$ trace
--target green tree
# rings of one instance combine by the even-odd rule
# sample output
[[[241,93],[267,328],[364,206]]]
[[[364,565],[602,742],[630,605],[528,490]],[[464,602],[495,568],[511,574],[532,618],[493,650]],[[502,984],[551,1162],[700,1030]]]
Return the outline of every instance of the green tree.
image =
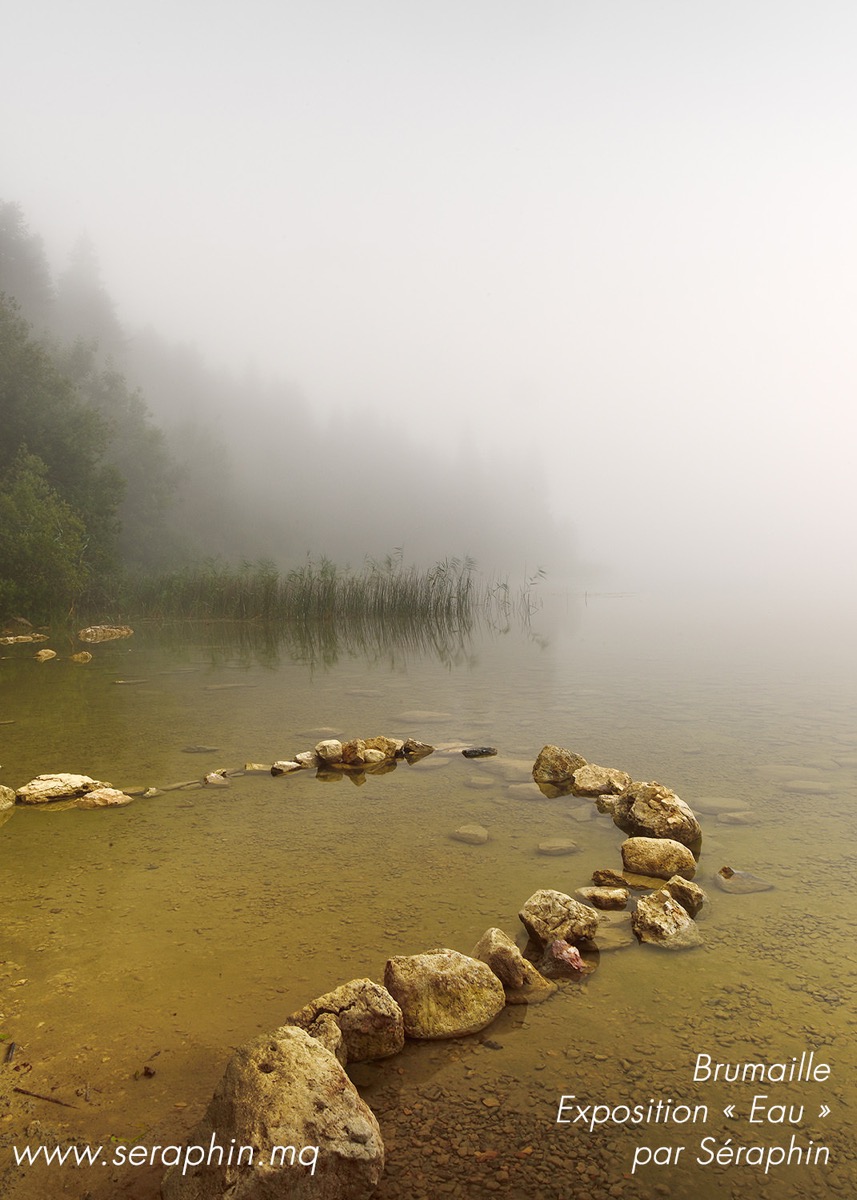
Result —
[[[123,493],[123,483],[117,470],[103,461],[109,440],[109,427],[95,409],[82,402],[72,382],[58,371],[47,350],[30,336],[30,329],[14,305],[0,296],[0,475],[10,470],[23,446],[45,465],[47,485],[66,503],[83,523],[87,534],[86,562],[97,577],[111,570],[117,563],[118,509]]]
[[[0,481],[0,619],[19,614],[38,620],[46,619],[56,612],[71,610],[88,583],[89,573],[86,563],[87,537],[83,522],[47,481],[48,469],[40,459],[21,447]]]
[[[178,469],[168,448],[165,433],[155,426],[141,392],[130,387],[125,376],[111,365],[99,366],[96,344],[79,340],[72,345],[59,348],[54,352],[54,360],[64,376],[74,384],[81,399],[99,414],[106,426],[109,440],[105,452],[105,460],[118,471],[124,482],[125,490],[118,512],[120,522],[119,547],[123,563],[132,568],[167,568],[177,566],[185,556],[170,521],[178,480]]]

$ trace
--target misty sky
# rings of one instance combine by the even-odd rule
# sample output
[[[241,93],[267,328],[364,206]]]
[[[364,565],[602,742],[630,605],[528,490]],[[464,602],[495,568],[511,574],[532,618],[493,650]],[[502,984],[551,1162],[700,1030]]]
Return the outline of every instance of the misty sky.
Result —
[[[857,3],[746,0],[299,0],[147,0],[33,0],[4,10],[1,198],[18,202],[59,267],[82,231],[93,237],[121,320],[196,345],[211,362],[285,376],[317,409],[371,408],[457,451],[463,434],[486,456],[521,453],[545,482],[557,513],[573,518],[583,555],[610,566],[617,586],[700,573],[726,586],[746,578],[832,587],[854,577],[857,338]]]

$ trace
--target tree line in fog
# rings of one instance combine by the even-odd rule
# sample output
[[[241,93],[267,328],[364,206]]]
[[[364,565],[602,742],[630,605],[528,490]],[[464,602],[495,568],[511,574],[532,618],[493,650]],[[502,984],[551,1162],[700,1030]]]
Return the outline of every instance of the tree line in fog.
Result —
[[[466,443],[460,432],[404,405],[402,419],[345,408],[336,416],[317,414],[294,384],[232,374],[206,362],[195,348],[171,342],[160,330],[125,328],[101,276],[95,244],[81,237],[63,270],[55,272],[19,204],[0,201],[0,620],[16,613],[37,616],[80,605],[109,607],[121,593],[120,580],[196,567],[205,560],[236,564],[263,558],[281,570],[320,558],[359,568],[366,558],[382,558],[396,547],[406,561],[423,565],[456,556],[475,560],[483,569],[516,574],[547,566],[568,567],[568,533],[557,529],[548,513],[542,485],[543,464]]]

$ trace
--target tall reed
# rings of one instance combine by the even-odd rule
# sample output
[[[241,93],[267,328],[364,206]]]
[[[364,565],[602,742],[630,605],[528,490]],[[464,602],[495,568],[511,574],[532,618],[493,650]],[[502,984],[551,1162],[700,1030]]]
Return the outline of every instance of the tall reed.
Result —
[[[270,561],[246,562],[237,567],[213,561],[166,574],[127,576],[122,592],[92,614],[92,623],[103,621],[108,610],[114,623],[148,619],[177,628],[201,621],[209,624],[208,640],[213,637],[233,654],[237,642],[248,656],[269,661],[283,651],[302,661],[329,664],[345,654],[399,663],[412,654],[429,654],[448,665],[466,659],[476,626],[504,634],[512,625],[527,626],[539,603],[533,590],[542,572],[515,591],[506,582],[480,577],[471,558],[451,558],[425,569],[406,565],[399,550],[379,561],[369,558],[359,570],[339,567],[325,558],[282,573]],[[186,629],[178,637],[191,636]]]
[[[212,562],[160,576],[137,576],[128,580],[122,606],[132,615],[165,619],[216,619],[266,621],[289,620],[386,620],[397,617],[419,622],[452,622],[468,624],[479,602],[472,560],[452,558],[427,569],[404,565],[396,555],[379,562],[369,559],[360,571],[338,567],[325,558],[281,574],[270,561],[246,562],[239,567]]]

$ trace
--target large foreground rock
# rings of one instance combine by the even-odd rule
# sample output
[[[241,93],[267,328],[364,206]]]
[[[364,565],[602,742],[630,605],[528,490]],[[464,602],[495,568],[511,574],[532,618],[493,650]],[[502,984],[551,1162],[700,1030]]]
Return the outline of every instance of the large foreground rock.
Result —
[[[703,940],[698,928],[686,909],[664,888],[654,893],[640,898],[635,911],[632,915],[632,925],[634,932],[641,941],[672,950],[689,949],[701,945]]]
[[[690,807],[670,789],[660,784],[632,782],[623,792],[612,808],[612,816],[616,825],[635,836],[668,838],[688,846],[698,845],[702,836],[702,830]]]
[[[98,781],[83,775],[61,773],[63,774],[42,774],[17,790],[16,797],[19,803],[28,804],[39,804],[58,799],[66,799],[82,796],[96,789],[112,788],[111,784]]]
[[[632,837],[622,843],[621,850],[625,870],[634,874],[669,879],[674,875],[679,875],[687,879],[693,878],[696,870],[696,861],[691,851],[685,846],[675,840],[664,838]]]
[[[314,1000],[288,1018],[287,1024],[298,1026],[314,1037],[320,1037],[325,1045],[330,1019],[338,1026],[342,1036],[343,1055],[339,1060],[350,1063],[374,1060],[397,1054],[403,1047],[405,1039],[403,1017],[401,1008],[386,989],[368,978],[353,980]]]
[[[543,976],[532,963],[525,959],[515,942],[502,930],[493,926],[486,931],[472,951],[472,957],[485,962],[499,979],[505,990],[507,1004],[540,1003],[557,990],[557,985]]]
[[[598,926],[598,917],[594,910],[565,894],[551,889],[540,889],[527,900],[518,915],[530,936],[544,947],[558,939],[573,943],[592,939]]]
[[[441,948],[419,955],[394,957],[386,963],[384,980],[386,987],[402,1010],[406,1036],[419,1039],[436,1039],[454,1037],[476,1032],[490,1024],[504,1007],[506,999],[502,984],[487,964],[449,949]]]
[[[300,1028],[284,1027],[236,1050],[202,1120],[188,1138],[188,1149],[204,1148],[207,1161],[183,1174],[181,1166],[171,1167],[162,1183],[162,1200],[279,1200],[363,1200],[373,1193],[384,1167],[384,1150],[377,1121],[334,1056]],[[253,1147],[253,1165],[228,1163],[233,1137],[235,1148]],[[273,1147],[291,1148],[292,1153],[279,1151],[281,1161],[271,1165]],[[225,1148],[221,1165],[216,1152],[207,1153],[212,1145]]]

